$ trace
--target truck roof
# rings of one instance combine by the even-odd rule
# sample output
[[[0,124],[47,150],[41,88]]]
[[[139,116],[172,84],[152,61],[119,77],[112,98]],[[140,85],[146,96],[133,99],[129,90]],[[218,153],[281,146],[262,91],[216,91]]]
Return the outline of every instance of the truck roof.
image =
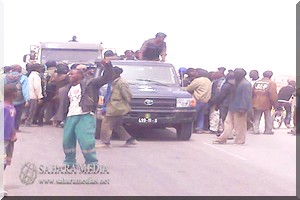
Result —
[[[46,48],[53,49],[81,49],[98,50],[102,50],[104,49],[100,43],[90,43],[72,42],[40,42],[40,47],[43,49],[48,49]]]
[[[154,61],[138,60],[113,60],[111,61],[113,65],[135,65],[152,66],[163,66],[167,67],[174,66],[170,63],[158,61]]]

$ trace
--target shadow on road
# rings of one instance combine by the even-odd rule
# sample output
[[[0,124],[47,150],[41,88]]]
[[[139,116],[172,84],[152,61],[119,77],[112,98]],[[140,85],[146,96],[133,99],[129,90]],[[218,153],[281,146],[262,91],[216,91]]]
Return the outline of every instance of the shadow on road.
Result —
[[[147,128],[141,128],[137,129],[132,129],[128,130],[129,133],[138,140],[141,141],[167,141],[165,142],[172,141],[178,141],[175,129],[168,129],[170,128],[165,129],[161,129],[155,128],[151,129]],[[113,139],[118,139],[117,133],[116,135],[114,132],[113,137],[114,135]]]

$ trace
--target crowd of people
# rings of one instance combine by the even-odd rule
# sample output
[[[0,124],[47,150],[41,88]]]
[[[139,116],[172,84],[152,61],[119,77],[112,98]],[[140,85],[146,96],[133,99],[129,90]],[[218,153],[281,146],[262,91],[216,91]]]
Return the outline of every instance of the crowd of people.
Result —
[[[109,50],[104,53],[104,59],[94,61],[97,67],[91,67],[78,63],[71,66],[51,60],[44,64],[32,63],[26,65],[26,73],[23,73],[22,67],[16,64],[4,67],[4,134],[6,159],[4,168],[10,164],[15,140],[17,140],[16,133],[21,131],[19,126],[23,123],[25,127],[42,126],[47,123],[59,127],[63,127],[63,147],[65,155],[64,165],[71,166],[76,165],[76,142],[78,142],[85,159],[86,164],[98,164],[95,147],[111,147],[110,142],[112,131],[117,132],[122,139],[126,141],[124,145],[136,145],[137,141],[126,130],[122,125],[124,116],[131,110],[130,103],[132,96],[127,82],[121,76],[123,69],[111,66],[111,59],[136,60],[134,59],[161,61],[165,62],[166,54],[166,44],[164,40],[167,34],[157,33],[155,37],[144,42],[139,51],[126,50],[123,57],[116,56],[116,54]],[[285,124],[287,128],[291,128],[291,119],[293,115],[294,126],[290,133],[296,135],[296,112],[292,113],[291,101],[296,95],[296,82],[291,80],[277,92],[276,82],[272,81],[273,71],[264,71],[260,80],[258,70],[251,70],[247,79],[247,73],[242,67],[226,71],[226,67],[220,67],[215,71],[210,72],[204,69],[182,68],[178,71],[182,87],[196,99],[196,119],[194,125],[194,134],[214,133],[217,137],[213,142],[219,144],[224,144],[230,139],[235,139],[234,144],[246,144],[246,132],[250,131],[254,134],[260,134],[260,122],[263,113],[265,118],[265,126],[263,134],[274,134],[272,127],[273,120],[271,116],[271,110],[286,110]],[[99,90],[104,84],[108,85],[104,100],[104,105],[102,111],[103,117],[100,136],[101,143],[97,144],[95,139],[96,123],[95,115],[99,96]],[[100,76],[95,77],[95,69],[99,69]],[[76,37],[73,38],[72,42],[76,42]]]
[[[197,111],[194,129],[194,133],[210,133],[215,134],[218,138],[213,142],[221,144],[226,143],[227,140],[235,138],[235,144],[244,144],[245,140],[246,132],[249,131],[254,134],[260,134],[259,128],[262,115],[264,113],[265,122],[265,126],[263,134],[274,134],[273,125],[272,111],[285,109],[286,111],[284,122],[287,128],[291,128],[292,102],[296,96],[296,82],[293,80],[289,80],[287,86],[283,87],[277,93],[277,86],[275,82],[271,80],[273,75],[273,71],[264,71],[260,80],[258,70],[251,70],[249,73],[249,78],[246,77],[247,73],[243,68],[237,68],[229,71],[225,74],[226,68],[220,67],[215,71],[209,71],[199,68],[198,69],[181,67],[178,72],[181,80],[181,84],[187,91],[193,95],[197,102],[196,107]],[[296,124],[296,112],[294,112],[294,128],[289,133],[296,134],[295,128]]]
[[[109,145],[112,131],[117,131],[125,141],[125,145],[137,145],[137,141],[127,132],[123,126],[123,116],[130,111],[129,103],[132,96],[127,82],[121,78],[122,69],[117,66],[113,67],[110,60],[115,57],[105,54],[103,60],[96,62],[101,74],[97,77],[91,77],[91,70],[86,66],[81,64],[75,65],[69,70],[68,66],[64,64],[58,64],[54,61],[48,61],[45,66],[35,63],[26,65],[27,74],[25,75],[20,71],[21,67],[17,65],[10,66],[9,70],[6,68],[4,80],[4,129],[5,151],[6,152],[4,169],[8,165],[10,165],[14,147],[14,142],[17,140],[16,133],[21,132],[20,125],[23,122],[26,127],[42,126],[46,123],[52,123],[57,126],[62,125],[57,122],[64,122],[63,127],[63,148],[65,155],[64,165],[69,168],[77,166],[76,157],[76,145],[78,141],[83,155],[85,159],[85,164],[90,165],[97,164],[95,132],[96,130],[96,119],[95,115],[98,104],[99,94],[99,90],[103,85],[108,84],[111,88],[106,91],[105,109],[102,110],[104,117],[101,130],[101,138],[104,143],[99,143],[99,147]]]

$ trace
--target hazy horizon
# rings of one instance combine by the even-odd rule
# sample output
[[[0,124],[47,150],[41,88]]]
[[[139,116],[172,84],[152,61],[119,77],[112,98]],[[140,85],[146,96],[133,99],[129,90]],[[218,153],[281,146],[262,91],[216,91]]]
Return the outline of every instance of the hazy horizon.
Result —
[[[296,1],[272,0],[255,0],[251,1],[231,0],[224,1],[220,0],[197,0],[175,1],[159,0],[143,1],[143,5],[137,0],[129,0],[125,1],[117,0],[113,2],[98,0],[73,1],[59,0],[29,0],[25,1],[17,0],[2,0],[4,4],[4,65],[10,65],[16,63],[23,65],[22,59],[24,54],[28,54],[30,45],[45,41],[52,42],[62,42],[70,40],[75,34],[80,42],[103,42],[104,48],[115,48],[120,56],[126,49],[138,50],[144,41],[155,36],[156,32],[163,32],[167,34],[167,62],[173,63],[176,68],[183,67],[200,67],[210,71],[222,66],[231,69],[242,67],[248,71],[255,69],[259,70],[261,74],[266,70],[271,70],[278,75],[296,75]]]

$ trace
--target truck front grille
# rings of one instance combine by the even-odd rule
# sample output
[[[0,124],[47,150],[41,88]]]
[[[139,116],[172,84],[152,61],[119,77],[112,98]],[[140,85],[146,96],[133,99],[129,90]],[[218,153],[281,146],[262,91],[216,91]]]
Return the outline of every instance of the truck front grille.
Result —
[[[133,98],[130,104],[133,109],[138,109],[136,108],[143,109],[172,109],[176,107],[176,100],[174,99],[167,99],[149,98]]]

